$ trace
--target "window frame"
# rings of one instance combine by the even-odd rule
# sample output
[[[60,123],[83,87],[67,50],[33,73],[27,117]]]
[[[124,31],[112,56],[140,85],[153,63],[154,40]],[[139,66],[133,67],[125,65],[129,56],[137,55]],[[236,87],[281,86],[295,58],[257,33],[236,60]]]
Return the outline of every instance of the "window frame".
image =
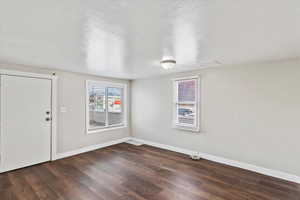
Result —
[[[173,128],[179,129],[192,132],[200,132],[200,76],[188,76],[186,77],[176,78],[172,80],[173,82],[173,122],[172,124]],[[178,99],[178,86],[179,82],[184,81],[191,81],[189,80],[194,80],[196,81],[195,88],[195,101],[187,102],[179,102]],[[180,104],[187,104],[194,105],[195,107],[195,113],[194,124],[192,125],[181,123],[178,122],[178,108]]]
[[[89,134],[97,133],[116,129],[120,129],[125,128],[128,126],[127,121],[127,106],[128,108],[127,101],[127,84],[104,81],[86,80],[86,88],[85,95],[86,93],[85,110],[86,125],[85,123],[86,130],[86,133]],[[89,127],[90,127],[89,123],[90,119],[89,114],[89,84],[95,84],[105,88],[105,105],[106,121],[106,125],[102,127],[97,127],[94,129],[90,130]],[[119,88],[123,89],[122,100],[122,105],[123,119],[122,123],[118,124],[109,125],[108,120],[108,101],[107,88]]]

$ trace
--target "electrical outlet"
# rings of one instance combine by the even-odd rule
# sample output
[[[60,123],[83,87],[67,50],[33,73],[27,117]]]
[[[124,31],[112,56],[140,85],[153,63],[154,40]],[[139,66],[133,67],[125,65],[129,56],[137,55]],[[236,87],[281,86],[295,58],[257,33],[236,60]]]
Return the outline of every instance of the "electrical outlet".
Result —
[[[196,155],[190,155],[191,159],[196,160],[200,160],[201,159],[200,155],[194,154]]]

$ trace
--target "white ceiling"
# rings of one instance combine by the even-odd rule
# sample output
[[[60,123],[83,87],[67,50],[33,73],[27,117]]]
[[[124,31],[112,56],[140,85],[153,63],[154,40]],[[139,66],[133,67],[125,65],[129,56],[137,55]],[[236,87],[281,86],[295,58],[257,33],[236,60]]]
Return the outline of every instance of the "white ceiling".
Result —
[[[178,71],[185,71],[214,65],[215,61],[225,64],[234,64],[286,59],[300,57],[300,0],[250,0],[246,1],[234,0],[41,0],[1,0],[0,13],[0,60],[14,63],[66,70],[129,79],[143,78]],[[178,63],[175,69],[165,71],[158,65],[162,57],[174,56]]]

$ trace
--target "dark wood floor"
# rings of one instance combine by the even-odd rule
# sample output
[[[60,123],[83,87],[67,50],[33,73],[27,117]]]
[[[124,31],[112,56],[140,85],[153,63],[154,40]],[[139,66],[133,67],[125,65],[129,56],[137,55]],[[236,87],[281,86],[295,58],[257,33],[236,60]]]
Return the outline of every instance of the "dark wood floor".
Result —
[[[124,143],[103,149],[56,161],[42,164],[6,173],[0,174],[0,200],[12,199],[25,200],[30,199],[89,200],[194,200],[250,200],[254,199],[261,200],[300,200],[300,185],[266,176],[205,160],[197,161],[191,160],[184,155],[151,147],[144,145],[139,147]]]

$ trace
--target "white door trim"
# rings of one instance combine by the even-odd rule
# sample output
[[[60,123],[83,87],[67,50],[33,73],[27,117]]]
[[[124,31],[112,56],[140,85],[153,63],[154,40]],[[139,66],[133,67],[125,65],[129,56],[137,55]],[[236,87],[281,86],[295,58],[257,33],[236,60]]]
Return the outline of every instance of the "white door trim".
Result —
[[[55,76],[47,74],[43,74],[27,72],[11,70],[0,70],[0,74],[3,75],[19,76],[35,78],[49,79],[52,80],[52,79],[56,77]]]
[[[0,73],[0,172],[1,174],[3,172],[2,168],[3,170],[3,161],[2,163],[3,157],[3,153],[2,136],[3,131],[4,133],[3,124],[3,119],[2,121],[3,115],[3,108],[2,110],[1,108],[5,107],[4,106],[3,99],[2,101],[1,97],[4,95],[2,87],[4,83],[4,81],[2,77],[1,76],[2,74]]]
[[[57,104],[58,98],[57,92],[58,90],[58,77],[56,76],[52,76],[52,92],[51,96],[52,100],[52,119],[51,136],[51,161],[56,160],[57,150],[57,108],[58,102]]]
[[[17,76],[34,78],[47,79],[51,80],[51,111],[52,115],[51,136],[51,145],[50,149],[51,153],[51,160],[55,160],[56,156],[57,149],[57,103],[58,77],[54,75],[25,72],[10,70],[0,70],[0,75],[4,75]],[[3,152],[2,150],[2,146],[0,146],[0,173],[3,172],[2,169],[2,161],[1,156]],[[1,133],[3,132],[2,127],[3,127],[1,118],[2,114],[2,111],[0,114],[0,142],[1,140]],[[2,78],[1,81],[0,85],[2,88],[3,82]],[[2,96],[2,90],[0,90],[0,96]],[[2,105],[2,100],[1,102],[1,107]]]

